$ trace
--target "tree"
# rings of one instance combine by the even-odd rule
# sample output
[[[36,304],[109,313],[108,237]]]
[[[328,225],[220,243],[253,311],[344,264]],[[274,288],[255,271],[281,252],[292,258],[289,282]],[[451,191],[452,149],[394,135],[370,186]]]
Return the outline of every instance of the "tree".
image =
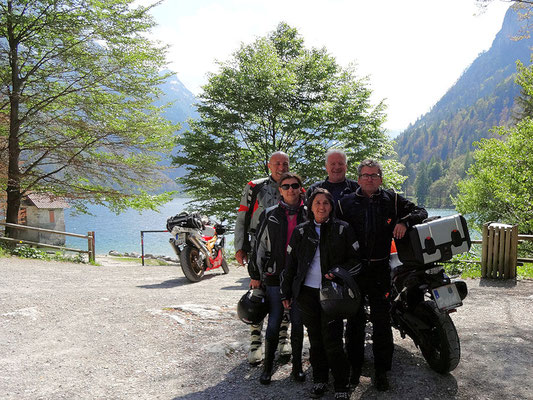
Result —
[[[431,183],[429,178],[427,165],[425,161],[421,161],[418,166],[417,171],[415,182],[415,191],[417,199],[418,204],[422,205],[426,204],[428,193],[429,195],[429,187]]]
[[[8,161],[7,178],[1,182],[7,193],[7,222],[16,223],[21,199],[27,192],[46,192],[71,199],[72,205],[83,211],[87,202],[103,204],[118,212],[126,207],[147,208],[168,200],[168,195],[149,195],[148,191],[157,188],[162,179],[156,164],[171,143],[173,127],[161,117],[160,109],[152,105],[158,86],[165,78],[157,72],[165,63],[165,48],[148,40],[143,34],[154,25],[148,7],[131,8],[133,0],[47,0],[21,1],[5,0],[0,3],[0,114],[9,121],[7,125],[0,125],[0,152]]]
[[[518,228],[521,233],[533,233],[533,140],[533,116],[531,112],[531,98],[533,91],[533,66],[525,67],[518,61],[518,75],[516,80],[522,87],[521,93],[524,110],[522,113],[523,119],[512,128],[498,127],[493,130],[503,138],[484,139],[474,144],[479,148],[473,153],[474,161],[467,172],[468,178],[458,183],[459,193],[454,201],[459,212],[469,215],[470,220],[480,228],[486,221],[495,221],[511,224],[518,224]]]
[[[468,171],[468,178],[458,183],[459,193],[454,202],[458,211],[468,216],[471,221],[479,228],[487,221],[494,221],[511,224],[518,224],[519,233],[533,234],[533,140],[533,118],[526,118],[512,128],[508,129],[500,127],[496,132],[503,136],[505,140],[493,139],[484,139],[476,143],[477,149],[474,153],[475,162]]]
[[[519,105],[521,106],[521,110],[518,117],[520,119],[528,117],[533,117],[533,64],[528,66],[524,66],[520,61],[517,61],[517,67],[518,73],[516,81],[521,87],[521,93],[517,100]]]
[[[341,68],[325,49],[305,48],[303,39],[295,29],[281,22],[276,30],[250,44],[241,46],[228,61],[219,63],[219,71],[210,75],[201,95],[198,107],[200,118],[189,122],[190,127],[177,141],[180,153],[174,160],[175,165],[187,167],[188,174],[178,180],[194,199],[193,204],[202,204],[206,213],[233,219],[238,196],[247,181],[267,174],[266,164],[271,153],[280,150],[289,154],[292,170],[300,173],[307,184],[324,177],[324,155],[327,149],[335,147],[345,148],[352,172],[362,159],[371,156],[381,158],[393,154],[392,146],[382,126],[385,117],[383,103],[372,106],[370,102],[371,90],[367,87],[368,78],[357,78],[353,67]],[[390,184],[401,185],[397,163],[390,160],[384,162],[384,170],[390,174]]]

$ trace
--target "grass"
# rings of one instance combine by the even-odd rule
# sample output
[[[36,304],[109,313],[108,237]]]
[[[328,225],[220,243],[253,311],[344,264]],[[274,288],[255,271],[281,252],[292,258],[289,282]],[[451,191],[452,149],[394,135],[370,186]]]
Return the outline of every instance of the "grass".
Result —
[[[480,256],[479,254],[480,250],[473,246],[471,252],[454,256],[452,260],[449,262],[444,263],[444,267],[447,274],[451,276],[459,276],[464,279],[469,278],[481,278],[481,271]],[[525,263],[517,266],[517,280],[528,279],[533,279],[533,263]]]

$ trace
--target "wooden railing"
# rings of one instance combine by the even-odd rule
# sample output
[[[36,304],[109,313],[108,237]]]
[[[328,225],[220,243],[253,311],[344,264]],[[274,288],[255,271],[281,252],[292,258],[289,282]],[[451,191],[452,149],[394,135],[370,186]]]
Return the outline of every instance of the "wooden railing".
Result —
[[[86,235],[84,235],[66,232],[47,229],[40,228],[23,225],[1,222],[0,225],[12,228],[24,230],[32,230],[34,231],[50,233],[86,239],[88,242],[88,250],[82,250],[74,248],[68,248],[68,247],[30,241],[22,239],[6,237],[0,237],[0,240],[22,243],[42,247],[52,248],[75,252],[84,253],[88,254],[89,262],[95,262],[95,232],[90,232]]]

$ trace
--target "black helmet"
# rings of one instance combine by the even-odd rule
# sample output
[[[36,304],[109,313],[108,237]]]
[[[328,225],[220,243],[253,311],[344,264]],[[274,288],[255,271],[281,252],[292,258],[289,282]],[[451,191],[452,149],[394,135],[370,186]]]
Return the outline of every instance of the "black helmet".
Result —
[[[258,324],[263,320],[268,313],[268,306],[265,292],[262,289],[258,288],[248,290],[241,298],[238,303],[237,309],[237,313],[240,319],[247,324]]]
[[[337,319],[340,318],[346,318],[355,315],[358,311],[361,299],[361,295],[358,287],[355,281],[348,271],[341,267],[337,267],[327,272],[334,275],[335,279],[331,280],[327,279],[323,279],[322,286],[320,290],[320,303],[323,310],[329,317]]]

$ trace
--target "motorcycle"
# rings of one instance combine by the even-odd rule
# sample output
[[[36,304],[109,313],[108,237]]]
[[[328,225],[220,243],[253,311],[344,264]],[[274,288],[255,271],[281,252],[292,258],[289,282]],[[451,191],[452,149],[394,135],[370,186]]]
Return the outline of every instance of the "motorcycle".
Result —
[[[425,263],[412,261],[412,257],[407,256],[403,258],[411,261],[403,262],[400,248],[398,248],[399,253],[391,253],[391,318],[392,326],[398,330],[403,338],[409,336],[421,351],[423,356],[431,368],[439,373],[445,374],[455,369],[460,362],[460,341],[456,328],[450,315],[460,307],[468,292],[466,282],[456,279],[452,279],[446,274],[442,265],[437,261]],[[449,218],[442,226],[453,224],[452,237],[456,238],[446,243],[433,243],[433,249],[428,250],[430,254],[435,253],[439,246],[442,251],[434,257],[442,261],[450,259],[453,255],[468,251],[471,244],[464,218],[453,217],[464,224],[458,229],[457,222]],[[431,243],[439,240],[438,226],[434,224],[431,237],[421,231],[422,242]],[[418,243],[418,234],[414,235],[414,241]],[[409,248],[420,247],[416,245],[407,244]],[[447,233],[444,237],[450,237]]]
[[[203,277],[205,272],[209,271],[222,267],[224,274],[229,273],[229,268],[226,260],[224,251],[226,226],[221,223],[212,223],[206,217],[202,217],[197,213],[191,213],[183,212],[167,219],[167,230],[173,236],[168,240],[171,246],[180,260],[180,264],[184,274],[187,279],[192,282],[199,282]]]

